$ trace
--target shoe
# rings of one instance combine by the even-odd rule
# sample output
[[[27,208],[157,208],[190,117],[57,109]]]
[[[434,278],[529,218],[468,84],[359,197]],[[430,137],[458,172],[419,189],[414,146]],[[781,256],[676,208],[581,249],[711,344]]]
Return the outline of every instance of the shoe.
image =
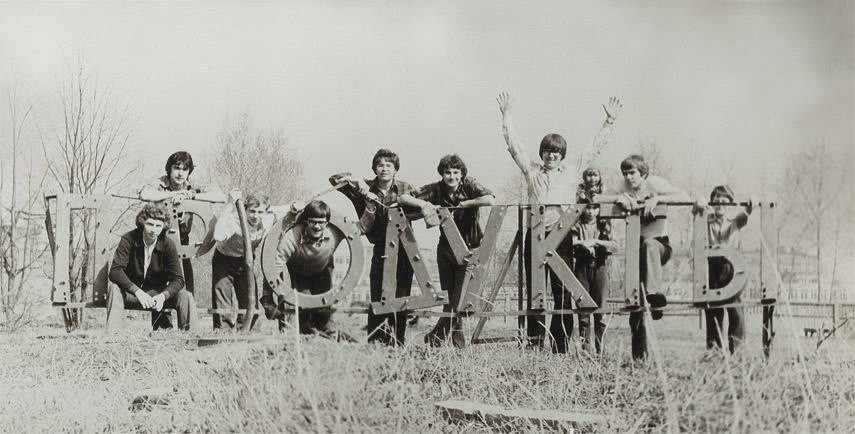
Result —
[[[451,339],[452,343],[455,348],[461,349],[466,347],[466,338],[462,330],[453,330],[451,333]]]
[[[646,299],[650,307],[655,308],[661,308],[667,306],[667,300],[665,295],[660,293],[650,293],[652,294],[647,294]],[[651,316],[653,320],[658,320],[662,318],[665,313],[661,310],[651,310]]]

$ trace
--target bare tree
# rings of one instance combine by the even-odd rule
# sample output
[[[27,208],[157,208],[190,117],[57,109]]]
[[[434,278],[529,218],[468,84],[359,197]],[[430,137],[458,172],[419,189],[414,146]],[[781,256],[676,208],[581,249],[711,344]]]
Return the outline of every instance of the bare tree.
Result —
[[[255,128],[252,118],[247,112],[242,112],[234,120],[226,118],[216,138],[213,176],[218,178],[218,183],[225,189],[239,189],[245,193],[254,193],[268,196],[273,204],[305,197],[308,192],[304,182],[303,166],[295,150],[288,142],[282,129],[263,130]]]
[[[0,193],[2,193],[2,230],[0,230],[0,242],[2,273],[0,277],[0,326],[9,329],[15,329],[29,322],[32,318],[32,310],[38,303],[37,297],[29,290],[31,273],[40,266],[47,249],[47,244],[37,242],[41,231],[40,216],[34,213],[34,208],[39,196],[44,176],[34,176],[32,154],[30,150],[28,161],[22,161],[26,149],[31,150],[24,143],[24,135],[29,123],[33,108],[31,103],[22,99],[20,83],[15,82],[6,89],[10,125],[8,143],[9,156],[4,159],[5,167],[0,167]],[[22,169],[21,162],[29,166]]]
[[[801,228],[793,233],[793,237],[800,237],[809,230],[812,234],[815,245],[816,278],[817,286],[816,300],[821,302],[824,294],[822,281],[824,254],[829,248],[835,260],[838,254],[839,243],[835,242],[828,243],[824,233],[840,214],[846,212],[847,205],[840,203],[839,199],[846,183],[847,170],[838,163],[849,160],[828,150],[825,140],[821,139],[813,146],[806,146],[801,150],[790,155],[785,174],[785,189],[790,203],[787,208],[794,217],[794,222],[801,223]],[[836,231],[839,235],[839,224]]]
[[[134,123],[131,119],[128,105],[117,102],[109,86],[102,85],[98,80],[97,74],[88,69],[83,60],[79,59],[76,65],[68,67],[61,81],[59,91],[60,119],[51,123],[46,133],[42,135],[42,146],[49,174],[59,191],[74,194],[102,194],[111,191],[126,182],[136,171],[126,152],[133,129]],[[91,211],[72,216],[70,224],[69,284],[71,301],[82,301],[91,285],[90,277],[94,239],[95,217]],[[66,326],[73,329],[79,325],[81,310],[66,311]]]
[[[641,138],[639,141],[639,152],[648,164],[650,170],[649,174],[658,176],[669,177],[672,173],[672,165],[670,160],[666,156],[660,144],[654,138]]]

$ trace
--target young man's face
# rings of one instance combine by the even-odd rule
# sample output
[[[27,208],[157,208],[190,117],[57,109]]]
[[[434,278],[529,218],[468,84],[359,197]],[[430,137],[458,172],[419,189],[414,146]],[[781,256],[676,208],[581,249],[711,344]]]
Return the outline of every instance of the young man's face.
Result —
[[[628,170],[622,170],[623,176],[627,185],[634,189],[640,188],[643,183],[644,179],[640,172],[637,168],[632,168]]]
[[[395,167],[394,163],[382,157],[375,166],[374,169],[376,176],[382,181],[389,181],[393,180],[395,175],[397,171]]]
[[[442,173],[442,181],[447,188],[453,191],[458,188],[462,179],[462,173],[460,169],[454,168],[445,168]]]
[[[593,186],[599,183],[600,179],[600,176],[598,172],[589,172],[585,174],[584,180],[585,184],[589,186]]]
[[[327,225],[329,221],[326,219],[313,217],[306,220],[305,235],[314,240],[319,240],[322,236]]]
[[[254,206],[246,209],[246,213],[247,219],[248,224],[252,226],[257,226],[260,224],[262,216],[266,214],[266,210],[260,203],[258,206]]]
[[[186,165],[182,164],[174,164],[170,166],[169,178],[173,185],[181,186],[186,183],[189,176],[190,170]]]
[[[730,198],[724,195],[716,194],[712,199],[711,203],[713,203],[713,210],[716,217],[720,217],[724,216],[725,211],[725,207],[720,205],[716,205],[714,204],[730,203]]]
[[[540,155],[546,169],[549,170],[557,168],[562,160],[562,157],[560,152],[556,150],[544,150]]]
[[[164,228],[164,222],[157,219],[149,218],[144,221],[143,226],[143,238],[146,244],[152,244],[162,232]]]

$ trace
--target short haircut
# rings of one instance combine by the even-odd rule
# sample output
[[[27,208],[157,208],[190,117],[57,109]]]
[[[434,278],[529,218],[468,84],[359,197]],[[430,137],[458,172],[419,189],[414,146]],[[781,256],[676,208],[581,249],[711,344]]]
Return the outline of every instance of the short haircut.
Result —
[[[711,203],[716,196],[723,196],[728,198],[731,203],[735,202],[733,190],[729,186],[725,185],[719,185],[714,187],[710,195],[710,201]]]
[[[385,148],[380,148],[375,154],[372,160],[372,171],[376,173],[376,167],[380,162],[383,159],[387,160],[393,164],[396,170],[396,171],[400,170],[400,163],[398,155],[394,152],[390,150]]]
[[[305,223],[310,218],[322,218],[329,222],[331,214],[329,206],[325,202],[318,200],[313,200],[305,206],[301,216],[301,220]]]
[[[270,206],[270,201],[268,197],[263,195],[258,195],[250,194],[246,196],[244,203],[245,209],[256,207],[263,207],[266,211]]]
[[[630,154],[621,162],[620,167],[622,172],[628,171],[634,169],[638,170],[642,177],[646,178],[649,174],[649,166],[642,156],[637,154]]]
[[[192,173],[194,169],[194,165],[192,157],[188,152],[184,151],[179,151],[170,155],[167,160],[165,167],[166,174],[169,175],[173,165],[183,165],[188,168],[190,173]]]
[[[463,178],[467,176],[468,171],[466,165],[462,159],[458,155],[454,154],[450,154],[441,158],[438,164],[437,169],[438,173],[442,175],[444,171],[450,168],[460,170]]]
[[[567,145],[565,139],[561,135],[553,133],[545,136],[542,140],[539,147],[538,155],[542,155],[542,153],[547,151],[554,152],[559,152],[562,160],[566,157]]]
[[[164,234],[169,227],[171,219],[171,213],[162,205],[155,203],[147,203],[138,213],[136,217],[136,225],[141,231],[144,226],[145,221],[149,219],[161,220],[164,224]]]

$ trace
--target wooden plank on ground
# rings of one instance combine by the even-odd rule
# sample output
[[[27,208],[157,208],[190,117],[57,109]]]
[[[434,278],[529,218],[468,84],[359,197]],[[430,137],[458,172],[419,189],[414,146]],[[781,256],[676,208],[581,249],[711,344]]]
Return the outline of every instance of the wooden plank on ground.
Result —
[[[491,427],[503,426],[509,423],[521,421],[544,425],[551,430],[557,430],[563,428],[575,428],[581,425],[587,425],[608,423],[609,417],[586,410],[569,411],[521,409],[509,409],[499,406],[475,402],[458,400],[447,400],[434,403],[446,418],[452,421],[480,421]]]

